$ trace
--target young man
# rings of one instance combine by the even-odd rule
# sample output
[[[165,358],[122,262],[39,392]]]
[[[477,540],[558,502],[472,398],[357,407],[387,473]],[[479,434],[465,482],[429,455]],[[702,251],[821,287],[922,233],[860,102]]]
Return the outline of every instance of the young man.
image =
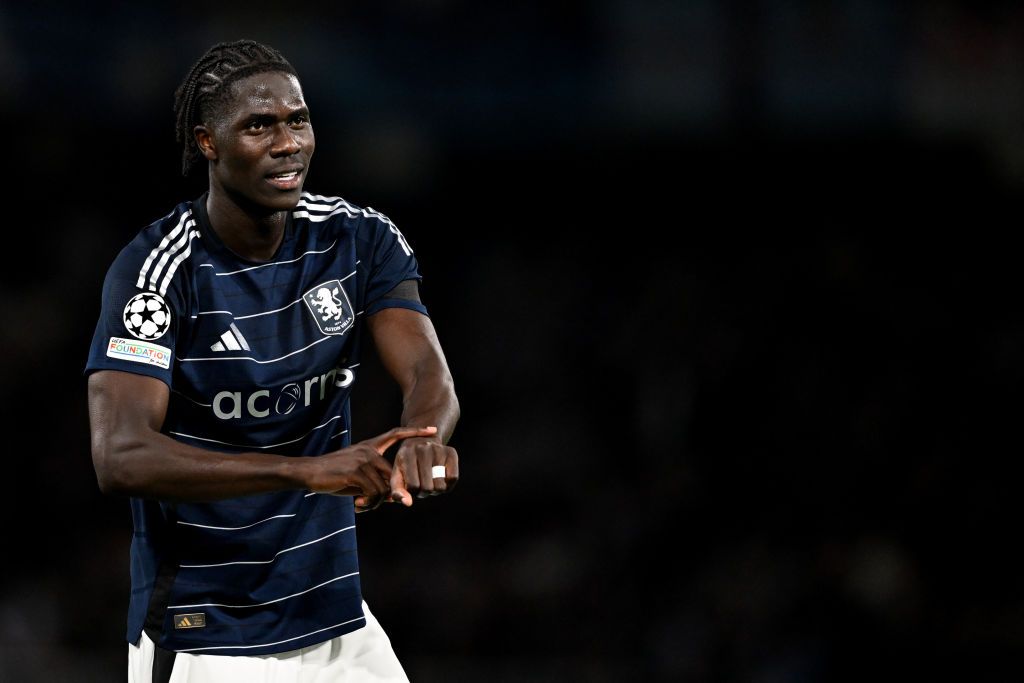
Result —
[[[389,218],[341,199],[302,192],[315,142],[307,108],[296,72],[279,52],[251,40],[215,45],[194,65],[176,94],[177,129],[186,173],[197,162],[206,161],[210,190],[142,230],[117,256],[105,279],[101,312],[87,364],[93,462],[103,492],[130,495],[135,532],[131,549],[131,595],[128,620],[129,681],[190,681],[407,680],[388,640],[360,595],[354,512],[452,490],[458,479],[458,455],[447,443],[460,414],[450,371],[418,293],[419,267],[407,240]],[[400,427],[361,443],[351,444],[349,398],[358,370],[364,330],[404,395]],[[383,455],[395,443],[394,465]]]

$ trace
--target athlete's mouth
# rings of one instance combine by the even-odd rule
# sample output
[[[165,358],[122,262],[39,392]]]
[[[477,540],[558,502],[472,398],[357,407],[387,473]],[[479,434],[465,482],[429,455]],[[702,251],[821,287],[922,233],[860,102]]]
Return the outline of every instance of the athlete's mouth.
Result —
[[[301,167],[282,171],[267,175],[266,178],[271,184],[280,189],[293,189],[297,186],[303,169]]]

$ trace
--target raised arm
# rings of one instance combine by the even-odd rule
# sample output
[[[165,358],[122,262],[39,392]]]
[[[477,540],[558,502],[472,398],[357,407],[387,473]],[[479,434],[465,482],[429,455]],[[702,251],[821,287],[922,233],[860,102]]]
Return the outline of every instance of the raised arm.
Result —
[[[126,372],[105,370],[93,373],[88,380],[92,455],[99,486],[103,492],[175,501],[213,500],[286,489],[299,489],[364,496],[373,501],[388,493],[391,467],[382,454],[394,442],[410,436],[429,437],[436,432],[430,429],[397,429],[320,457],[290,457],[265,453],[227,454],[188,446],[160,433],[168,405],[169,389],[163,382],[151,377]]]
[[[459,477],[458,453],[447,444],[459,418],[460,410],[452,377],[431,320],[423,314],[403,308],[386,308],[368,317],[366,321],[384,367],[399,385],[403,398],[402,425],[406,427],[437,426],[437,433],[431,436],[409,438],[403,441],[396,455],[391,481],[392,497],[411,506],[413,493],[421,497],[445,492],[455,487]],[[444,466],[445,477],[434,477],[432,471],[434,466]]]

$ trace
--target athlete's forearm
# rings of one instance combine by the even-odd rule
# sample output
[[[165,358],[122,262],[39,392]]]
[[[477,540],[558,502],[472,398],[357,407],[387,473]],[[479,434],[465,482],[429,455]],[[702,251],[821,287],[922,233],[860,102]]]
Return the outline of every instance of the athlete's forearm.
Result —
[[[401,422],[403,426],[436,426],[438,431],[434,439],[447,444],[459,418],[460,410],[451,373],[432,324],[429,318],[413,311],[397,308],[383,310],[369,317],[367,321],[383,365],[400,386],[403,398],[403,409]]]
[[[146,434],[117,434],[108,439],[93,440],[93,456],[99,486],[104,493],[119,494],[172,501],[196,501],[221,499],[279,490],[308,488],[307,483],[311,475],[310,458],[296,458],[264,453],[227,454],[189,446],[157,432]]]
[[[169,500],[208,500],[280,490],[305,488],[317,471],[310,458],[294,458],[259,452],[236,454],[224,453],[191,446],[177,441],[161,432],[166,410],[168,391],[166,385],[156,379],[119,372],[93,373],[89,380],[89,413],[93,462],[100,488],[103,492]]]
[[[402,426],[437,426],[436,439],[442,443],[447,443],[453,432],[460,416],[460,407],[454,388],[454,382],[446,367],[439,363],[434,367],[423,369],[416,373],[414,382],[407,388],[403,397],[403,409],[401,421]]]

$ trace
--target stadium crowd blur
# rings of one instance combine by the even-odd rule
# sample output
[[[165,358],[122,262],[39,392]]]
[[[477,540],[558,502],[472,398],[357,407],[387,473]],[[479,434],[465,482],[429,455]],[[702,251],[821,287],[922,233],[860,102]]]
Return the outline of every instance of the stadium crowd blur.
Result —
[[[447,351],[464,411],[455,437],[463,477],[455,495],[360,516],[363,589],[414,681],[737,681],[1024,680],[1024,573],[1011,548],[1019,541],[1015,421],[1024,366],[1015,232],[1024,184],[1024,8],[1016,3],[833,1],[816,3],[635,0],[487,3],[390,0],[264,8],[146,3],[5,3],[0,10],[5,246],[0,293],[5,485],[0,501],[4,554],[0,572],[0,680],[25,681],[121,681],[130,519],[127,502],[99,494],[90,462],[83,369],[106,265],[135,231],[203,190],[204,177],[182,180],[173,135],[172,92],[196,55],[216,41],[249,36],[282,49],[302,76],[319,143],[306,189],[381,209],[403,229],[421,261],[424,295]],[[393,425],[398,396],[356,392],[357,439]]]

